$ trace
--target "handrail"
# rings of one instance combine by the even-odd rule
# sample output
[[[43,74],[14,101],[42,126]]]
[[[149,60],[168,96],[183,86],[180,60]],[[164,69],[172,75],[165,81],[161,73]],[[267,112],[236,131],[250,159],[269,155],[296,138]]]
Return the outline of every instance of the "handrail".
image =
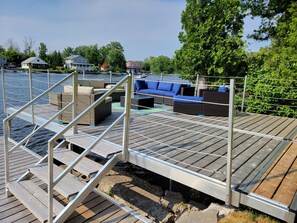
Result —
[[[107,134],[126,116],[126,115],[125,111],[121,116],[116,119],[103,133],[101,133],[99,137],[87,148],[69,165],[65,168],[61,174],[55,179],[54,180],[53,185],[55,186],[66,174],[72,170],[74,166],[90,152],[105,136]]]
[[[74,72],[70,74],[66,77],[45,91],[29,102],[13,113],[4,119],[3,122],[6,122],[14,118],[18,114],[23,111],[27,108],[32,104],[41,98],[46,94],[48,93],[59,85],[67,80],[75,74],[75,72]]]
[[[53,142],[55,141],[65,133],[74,125],[78,123],[82,117],[92,109],[96,107],[101,103],[117,89],[117,88],[128,80],[129,76],[127,76],[125,77],[113,87],[108,91],[105,93],[97,100],[87,108],[74,119],[70,122],[58,133],[49,140],[49,142]]]
[[[48,141],[48,221],[52,223],[53,217],[53,189],[54,185],[58,182],[57,179],[54,183],[53,168],[53,143],[73,126],[77,124],[79,120],[83,118],[90,110],[96,107],[100,104],[110,95],[121,85],[126,82],[131,78],[130,74],[129,76],[126,76],[113,87],[92,104],[76,117],[58,133],[54,136]],[[126,115],[125,113],[115,121],[112,125],[113,126],[114,126]],[[80,158],[74,161],[71,167],[72,168],[79,160],[83,158],[82,155]],[[64,175],[68,172],[64,171],[63,176],[58,176],[58,180],[62,179]],[[103,137],[104,136],[100,137],[97,143],[103,138]],[[112,128],[110,128],[105,131],[107,133]],[[90,150],[93,148],[91,146]],[[70,168],[66,169],[69,170]],[[96,145],[95,143],[94,146]]]
[[[50,119],[40,126],[38,128],[28,135],[17,144],[10,149],[9,152],[11,152],[20,146],[27,140],[31,138],[34,134],[42,128],[43,128],[47,125],[54,119],[62,113],[72,105],[73,105],[74,101],[73,101],[68,104],[62,109],[57,113],[50,118]]]

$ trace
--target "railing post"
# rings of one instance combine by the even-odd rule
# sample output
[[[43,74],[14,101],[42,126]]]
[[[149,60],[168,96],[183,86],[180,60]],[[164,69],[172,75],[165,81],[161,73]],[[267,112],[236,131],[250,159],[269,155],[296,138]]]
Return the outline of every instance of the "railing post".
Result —
[[[198,96],[199,94],[199,75],[198,73],[196,77],[195,90],[195,96]]]
[[[110,71],[110,78],[109,82],[112,83],[112,71]]]
[[[1,67],[1,71],[2,83],[2,89],[3,105],[3,110],[6,115],[7,115],[6,99],[6,96],[5,83],[4,69],[5,68]]]
[[[76,70],[75,73],[73,76],[73,90],[72,94],[73,98],[73,102],[74,102],[72,106],[72,120],[76,118],[77,114],[77,110],[78,96],[78,73]],[[77,125],[75,125],[77,124],[73,125],[73,134],[77,134]]]
[[[163,73],[161,73],[160,77],[160,81],[163,81]]]
[[[30,101],[32,101],[34,97],[32,80],[32,64],[29,64],[29,79],[30,95]],[[35,122],[34,115],[34,104],[33,102],[31,106],[32,120],[32,124],[36,123]]]
[[[9,129],[9,122],[5,121],[3,121],[3,126],[4,132],[3,130],[4,138],[4,154],[5,172],[5,189],[6,197],[9,197],[11,194],[8,189],[8,184],[10,180],[9,167],[9,149],[8,145]]]
[[[53,182],[54,178],[53,177],[53,149],[54,147],[52,142],[50,140],[48,143],[48,222],[51,223],[53,222],[53,189],[54,185]]]
[[[234,79],[231,79],[230,82],[229,102],[229,107],[228,126],[228,136],[227,155],[227,167],[226,186],[226,203],[227,205],[231,205],[232,201],[232,190],[231,186],[232,182],[232,167],[233,147],[233,137],[234,117]]]
[[[242,113],[244,109],[245,94],[246,92],[247,79],[247,75],[246,74],[244,81],[244,85],[242,98],[241,111]]]
[[[47,73],[48,85],[48,90],[50,87],[50,73],[49,69],[47,69]],[[49,93],[49,102],[50,100],[50,91]]]
[[[133,83],[132,80],[132,76],[130,73],[129,76],[128,81],[126,85],[125,100],[125,114],[123,130],[123,159],[126,163],[129,159],[129,154],[128,150],[129,142],[129,136],[130,118],[131,100],[132,91],[131,93]]]

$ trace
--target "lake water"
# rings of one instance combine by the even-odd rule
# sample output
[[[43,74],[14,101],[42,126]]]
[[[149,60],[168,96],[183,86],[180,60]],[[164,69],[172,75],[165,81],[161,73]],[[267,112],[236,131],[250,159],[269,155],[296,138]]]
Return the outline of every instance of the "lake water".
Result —
[[[5,83],[6,93],[7,107],[12,107],[21,106],[30,100],[29,82],[28,73],[5,72]],[[28,144],[27,147],[40,155],[44,155],[47,150],[47,141],[55,134],[47,130],[42,130],[33,137]],[[29,123],[19,119],[15,117],[11,124],[11,135],[14,140],[19,141],[26,136],[32,132],[34,126]],[[48,84],[47,81],[48,81],[47,74],[43,73],[33,73],[33,91],[35,97],[40,94],[47,89]],[[2,122],[6,115],[3,112],[3,105],[2,84],[1,82],[0,88],[1,92],[0,105],[0,135],[3,135],[3,129]],[[86,74],[84,79],[103,79],[107,82],[111,81],[110,80],[110,76],[101,74]],[[163,81],[180,82],[188,83],[182,80],[176,75],[163,75]],[[67,76],[64,74],[56,74],[52,73],[50,76],[52,84],[56,83],[60,80]],[[148,77],[142,80],[160,80],[160,75],[149,75]],[[112,82],[116,82],[122,79],[124,76],[117,76],[113,75],[112,78]],[[62,92],[62,87],[58,87],[55,91]],[[79,79],[83,79],[82,74],[79,74]],[[39,103],[48,103],[48,101],[44,100]]]

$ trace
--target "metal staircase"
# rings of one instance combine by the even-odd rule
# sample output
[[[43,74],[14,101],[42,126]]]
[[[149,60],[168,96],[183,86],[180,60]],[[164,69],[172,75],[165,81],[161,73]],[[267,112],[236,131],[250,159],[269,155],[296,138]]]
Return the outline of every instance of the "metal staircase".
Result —
[[[90,194],[100,181],[114,166],[118,161],[128,161],[128,135],[130,112],[131,84],[131,76],[126,76],[117,84],[91,105],[84,111],[78,115],[76,114],[77,98],[77,73],[72,73],[50,88],[4,119],[3,123],[4,133],[5,165],[5,171],[6,195],[9,196],[12,194],[17,198],[42,222],[65,222],[70,215],[83,200]],[[11,148],[8,148],[8,142],[10,138],[10,123],[13,118],[26,109],[32,107],[32,124],[35,119],[33,106],[37,100],[51,91],[69,78],[73,78],[73,101],[37,128],[31,133]],[[64,111],[72,105],[72,113],[73,117],[72,121],[68,124],[48,141],[48,151],[46,156],[33,166],[28,169],[17,181],[10,181],[9,170],[9,154],[24,144],[37,132],[51,123]],[[126,83],[126,96],[125,109],[122,115],[118,118],[98,137],[79,133],[76,126],[79,120],[92,109],[96,107],[124,83]],[[124,119],[123,138],[123,145],[117,145],[102,139],[109,131]],[[94,162],[85,156],[92,152],[109,159],[104,165]],[[68,144],[78,145],[86,150],[79,154],[65,147]],[[54,194],[57,193],[70,201],[66,206],[56,200]],[[79,173],[83,178],[79,177],[72,173]],[[60,143],[56,142],[62,138],[64,140]],[[80,180],[87,179],[87,182]]]

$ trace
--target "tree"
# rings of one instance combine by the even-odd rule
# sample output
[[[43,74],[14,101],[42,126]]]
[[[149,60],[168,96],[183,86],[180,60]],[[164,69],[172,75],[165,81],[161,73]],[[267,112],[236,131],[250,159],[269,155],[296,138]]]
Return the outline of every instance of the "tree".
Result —
[[[32,37],[25,37],[24,42],[23,40],[24,44],[24,54],[27,55],[31,54],[33,50],[33,48],[35,41]]]
[[[7,50],[13,50],[19,52],[20,52],[19,47],[12,39],[8,39],[7,43],[8,47]]]
[[[47,54],[46,56],[47,49],[46,44],[42,42],[41,41],[39,48],[39,50],[38,57],[44,60],[46,60]]]
[[[173,61],[169,57],[163,56],[162,55],[151,59],[149,65],[150,63],[150,70],[152,73],[159,74],[163,73],[164,74],[172,74],[174,71]]]
[[[0,53],[0,55],[4,56],[6,58],[7,62],[12,63],[18,66],[20,66],[21,63],[23,58],[21,53],[18,52],[18,51],[11,49],[9,49],[4,52]]]
[[[60,51],[55,51],[52,53],[47,55],[48,61],[49,64],[51,68],[56,69],[57,66],[63,66],[63,59],[61,54]]]
[[[251,54],[251,63],[249,72],[250,76],[256,77],[249,79],[247,93],[249,96],[246,101],[247,106],[246,111],[277,115],[297,118],[297,103],[296,99],[297,91],[297,38],[297,2],[294,2],[287,10],[287,14],[292,15],[283,21],[278,21],[277,26],[274,27],[272,42],[270,46],[262,49],[257,53]]]
[[[0,45],[0,53],[5,52],[5,48],[4,47]]]
[[[107,59],[110,66],[112,70],[121,72],[121,71],[125,70],[126,66],[126,62],[124,54],[118,49],[111,49],[108,54]]]
[[[71,56],[73,53],[74,55],[74,49],[70,47],[66,47],[66,49],[65,47],[62,53],[63,58],[65,58]]]
[[[247,69],[246,56],[244,49],[244,43],[242,39],[243,23],[244,15],[240,8],[240,0],[187,0],[186,8],[182,13],[181,19],[183,32],[179,33],[179,39],[182,44],[181,49],[175,52],[175,66],[181,72],[181,77],[193,81],[195,80],[197,74],[205,76],[241,76],[245,74]]]
[[[288,10],[292,4],[297,1],[294,0],[243,0],[243,4],[248,11],[252,17],[257,17],[257,16],[261,18],[261,24],[258,29],[254,31],[254,33],[249,36],[257,40],[267,40],[275,37],[276,33],[276,28],[279,22],[281,23],[286,21],[293,15]]]

